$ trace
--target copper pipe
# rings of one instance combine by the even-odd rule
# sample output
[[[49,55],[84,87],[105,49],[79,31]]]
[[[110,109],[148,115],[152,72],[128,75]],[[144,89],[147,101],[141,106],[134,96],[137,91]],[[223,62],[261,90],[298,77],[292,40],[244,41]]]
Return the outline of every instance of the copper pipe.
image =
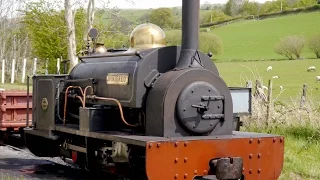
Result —
[[[91,88],[91,96],[93,94],[93,90],[92,86],[88,86],[84,89],[83,102],[83,107],[85,107],[86,99],[86,92],[88,88]]]
[[[88,98],[96,99],[101,100],[112,101],[116,102],[119,108],[122,121],[127,125],[132,127],[136,127],[136,125],[129,124],[125,119],[123,113],[122,107],[120,102],[116,99],[112,98],[99,97],[95,96],[88,96]]]
[[[71,88],[78,88],[80,91],[83,97],[84,94],[82,88],[79,86],[68,86],[65,92],[65,96],[64,109],[64,115],[63,122],[65,126],[66,116],[67,101],[68,90]],[[79,100],[80,98],[80,100],[83,105],[83,100],[80,96],[76,96]]]
[[[80,96],[76,96],[76,98],[78,98],[81,102],[83,105],[83,100]]]
[[[64,115],[63,122],[65,126],[66,114],[67,100],[67,96],[69,88],[73,88],[73,86],[68,86],[65,92],[65,96],[64,109]]]
[[[80,91],[82,96],[84,97],[84,93],[81,87],[79,86],[73,86],[73,88],[78,88]]]

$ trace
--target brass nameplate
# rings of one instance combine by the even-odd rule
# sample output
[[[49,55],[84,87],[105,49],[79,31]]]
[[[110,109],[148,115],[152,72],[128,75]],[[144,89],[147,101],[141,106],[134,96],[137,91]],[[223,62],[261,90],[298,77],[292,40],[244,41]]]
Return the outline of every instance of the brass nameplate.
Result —
[[[122,85],[128,85],[129,73],[108,73],[106,79],[107,84]]]
[[[42,107],[42,108],[44,111],[47,110],[48,106],[48,102],[47,98],[43,98],[41,103]]]

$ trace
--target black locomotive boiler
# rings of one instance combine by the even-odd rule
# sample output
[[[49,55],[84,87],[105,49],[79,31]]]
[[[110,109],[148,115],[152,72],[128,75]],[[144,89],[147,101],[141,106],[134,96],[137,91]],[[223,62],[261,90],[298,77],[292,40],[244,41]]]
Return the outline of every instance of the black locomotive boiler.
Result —
[[[284,148],[284,140],[282,136],[255,133],[234,131],[234,118],[236,113],[250,113],[251,90],[244,88],[229,88],[220,76],[218,70],[208,54],[199,51],[199,14],[200,4],[199,0],[182,0],[182,46],[166,46],[165,32],[157,26],[149,23],[138,26],[132,33],[130,38],[131,48],[123,50],[108,50],[100,46],[84,56],[80,57],[81,62],[73,68],[69,74],[61,75],[34,75],[33,80],[33,129],[25,129],[26,146],[37,156],[50,157],[61,156],[69,158],[91,171],[103,168],[112,174],[120,175],[130,179],[185,179],[208,178],[213,177],[219,179],[277,179],[282,171]]]

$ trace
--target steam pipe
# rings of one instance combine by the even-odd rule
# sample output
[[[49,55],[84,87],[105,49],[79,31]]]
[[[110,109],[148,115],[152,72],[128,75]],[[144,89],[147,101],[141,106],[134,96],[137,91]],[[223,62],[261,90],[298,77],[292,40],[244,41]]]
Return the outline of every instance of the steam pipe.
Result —
[[[176,66],[175,70],[196,67],[202,67],[202,65],[200,57],[198,53],[199,43],[199,20],[200,4],[200,0],[182,0],[182,39],[181,50],[179,60]]]

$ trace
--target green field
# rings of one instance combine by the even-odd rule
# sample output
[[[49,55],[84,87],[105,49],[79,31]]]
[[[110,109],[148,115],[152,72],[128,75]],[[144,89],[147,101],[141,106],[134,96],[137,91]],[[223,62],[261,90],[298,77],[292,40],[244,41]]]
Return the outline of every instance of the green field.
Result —
[[[279,39],[288,35],[302,35],[308,38],[309,37],[320,32],[320,12],[315,12],[311,13],[305,13],[261,20],[249,20],[231,24],[214,29],[211,31],[217,35],[222,39],[224,46],[223,45],[224,52],[219,56],[213,58],[226,61],[233,60],[253,60],[276,59],[283,59],[284,57],[277,55],[274,51],[274,45],[277,43]],[[314,58],[315,56],[306,48],[303,54],[304,58]]]
[[[320,147],[319,138],[320,140],[320,132],[311,127],[287,127],[283,124],[278,126],[278,129],[267,130],[263,128],[248,128],[250,129],[243,128],[242,131],[250,131],[268,133],[281,135],[285,137],[285,144],[284,165],[279,180],[320,180],[320,163],[318,162],[320,158],[320,151],[318,150]]]
[[[320,147],[320,143],[315,141],[310,143],[304,139],[300,139],[290,136],[286,136],[285,145],[285,151],[284,166],[281,175],[279,179],[282,180],[292,180],[296,179],[303,180],[301,179],[308,180],[320,180],[320,163],[318,162],[320,157],[320,153],[319,149]]]
[[[279,79],[273,79],[273,95],[274,99],[279,94],[281,85],[285,89],[279,97],[278,100],[286,101],[290,101],[290,97],[295,98],[300,92],[304,83],[308,85],[308,93],[316,100],[320,102],[320,83],[316,82],[316,76],[319,76],[320,74],[319,70],[315,72],[307,72],[307,68],[310,66],[315,66],[320,68],[320,59],[313,59],[311,60],[297,60],[275,61],[265,61],[243,62],[228,62],[216,63],[216,64],[221,76],[226,82],[230,86],[245,86],[247,81],[250,80],[255,83],[255,80],[261,78],[263,85],[268,86],[269,79],[272,79],[272,76],[279,76]],[[272,66],[274,70],[266,72],[267,66]]]
[[[7,83],[3,84],[0,84],[0,88],[7,90],[27,90],[27,86],[26,84],[18,83],[10,84],[12,83]],[[29,92],[33,91],[32,90],[32,84],[30,84],[29,89],[30,91]]]

